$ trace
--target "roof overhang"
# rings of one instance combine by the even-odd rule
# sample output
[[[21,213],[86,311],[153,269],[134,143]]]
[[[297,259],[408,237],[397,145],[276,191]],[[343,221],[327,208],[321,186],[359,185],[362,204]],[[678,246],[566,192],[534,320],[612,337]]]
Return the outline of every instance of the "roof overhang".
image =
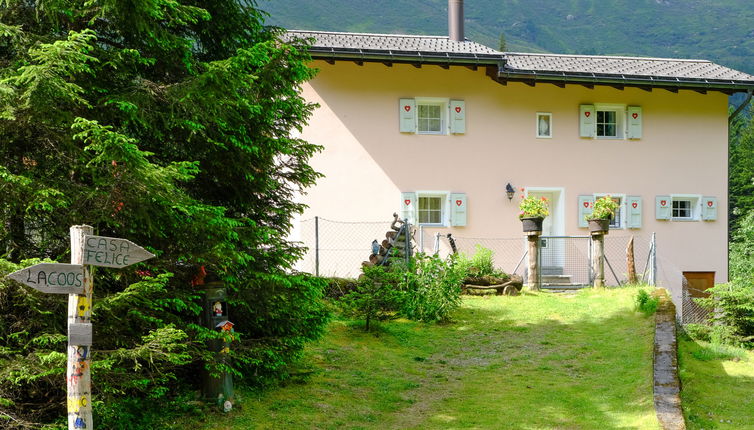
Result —
[[[359,63],[369,62],[423,65],[441,65],[478,66],[489,65],[500,66],[504,61],[503,57],[499,55],[467,53],[430,52],[424,51],[404,51],[337,48],[309,47],[311,58],[330,62],[339,61],[351,61]]]

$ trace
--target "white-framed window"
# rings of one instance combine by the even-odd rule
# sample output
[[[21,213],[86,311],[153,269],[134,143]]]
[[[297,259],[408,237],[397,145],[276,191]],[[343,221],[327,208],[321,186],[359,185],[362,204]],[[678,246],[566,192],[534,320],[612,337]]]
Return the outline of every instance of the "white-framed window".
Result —
[[[448,196],[444,195],[418,194],[418,204],[417,215],[419,224],[428,225],[443,225],[444,223],[445,204]]]
[[[626,105],[616,104],[595,104],[595,136],[599,139],[625,139]]]
[[[417,123],[417,134],[448,134],[448,105],[449,99],[427,98],[417,98],[416,103],[417,113],[416,117]]]
[[[680,194],[676,194],[671,196],[671,219],[675,221],[696,221],[700,219],[701,210],[700,205],[701,195]]]
[[[536,112],[536,138],[552,138],[552,113],[540,112]]]
[[[595,200],[602,197],[609,195],[613,200],[619,204],[619,207],[615,210],[613,218],[611,218],[609,225],[611,229],[619,229],[626,228],[625,217],[626,219],[626,212],[625,203],[626,199],[624,194],[604,193],[599,194],[593,194]]]

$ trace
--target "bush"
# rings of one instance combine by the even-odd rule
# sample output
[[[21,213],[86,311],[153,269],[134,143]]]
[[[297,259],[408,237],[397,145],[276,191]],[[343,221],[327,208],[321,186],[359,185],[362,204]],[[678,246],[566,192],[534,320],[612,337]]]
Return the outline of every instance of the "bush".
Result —
[[[712,311],[715,328],[720,327],[716,333],[716,338],[711,340],[751,348],[754,344],[754,285],[749,281],[740,278],[728,284],[720,284],[708,290],[711,294],[709,298],[696,299],[699,304]]]
[[[401,288],[404,267],[398,266],[385,267],[381,266],[363,267],[363,274],[356,283],[354,288],[341,299],[340,304],[342,311],[346,315],[365,319],[365,330],[369,331],[371,327],[371,321],[376,320],[383,321],[395,317],[403,302],[404,292]]]
[[[469,257],[462,253],[455,257],[454,263],[459,269],[467,272],[467,276],[476,277],[482,277],[489,276],[506,280],[509,276],[494,266],[494,251],[476,244],[476,251],[473,256]]]
[[[450,256],[446,261],[435,255],[429,256],[422,254],[418,254],[413,261],[413,266],[406,279],[406,296],[403,306],[402,311],[405,316],[413,320],[429,322],[448,320],[452,311],[456,309],[461,303],[461,284],[467,274],[466,265],[459,263],[457,256]]]
[[[635,298],[635,306],[637,310],[642,312],[646,315],[651,315],[655,313],[657,309],[659,302],[659,298],[652,296],[642,289],[640,289],[637,294]]]

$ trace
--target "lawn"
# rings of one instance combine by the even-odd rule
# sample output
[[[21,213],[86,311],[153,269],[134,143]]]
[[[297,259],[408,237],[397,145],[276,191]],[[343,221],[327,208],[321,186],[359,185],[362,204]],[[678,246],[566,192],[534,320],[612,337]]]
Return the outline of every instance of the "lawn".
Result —
[[[679,364],[682,383],[682,399],[685,417],[689,429],[754,429],[754,352],[710,344],[705,342],[697,341],[681,336],[679,340]]]
[[[577,295],[532,294],[516,297],[499,296],[467,297],[451,324],[431,325],[399,320],[383,324],[371,334],[363,332],[359,323],[346,320],[333,321],[326,336],[308,349],[302,363],[312,371],[308,378],[288,382],[285,386],[263,392],[237,390],[237,407],[228,415],[212,415],[178,424],[179,428],[234,429],[465,429],[658,429],[652,398],[652,348],[654,319],[632,310],[636,288],[582,292]]]

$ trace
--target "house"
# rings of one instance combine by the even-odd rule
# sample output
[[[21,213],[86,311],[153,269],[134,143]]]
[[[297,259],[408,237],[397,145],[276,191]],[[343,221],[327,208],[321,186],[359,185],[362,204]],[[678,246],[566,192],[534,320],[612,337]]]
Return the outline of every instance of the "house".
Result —
[[[619,280],[625,273],[625,247],[630,235],[637,239],[639,273],[653,270],[657,281],[679,299],[683,273],[703,287],[728,280],[727,202],[729,94],[754,90],[754,76],[703,60],[499,52],[463,38],[457,33],[449,37],[306,31],[288,31],[288,38],[311,38],[312,66],[320,71],[303,89],[304,98],[319,105],[302,137],[325,148],[311,163],[326,176],[302,198],[309,207],[302,219],[315,216],[340,221],[371,221],[388,218],[395,210],[422,228],[425,245],[437,232],[463,238],[510,240],[516,252],[499,252],[509,272],[524,250],[517,203],[522,193],[549,198],[551,216],[545,220],[544,235],[552,237],[543,250],[544,266],[555,268],[554,275],[573,276],[566,268],[590,251],[583,239],[588,233],[584,219],[596,197],[610,195],[621,203],[607,239],[613,240],[610,269]],[[654,235],[656,265],[644,262]],[[371,239],[361,239],[365,260]],[[516,193],[508,198],[507,187]]]

